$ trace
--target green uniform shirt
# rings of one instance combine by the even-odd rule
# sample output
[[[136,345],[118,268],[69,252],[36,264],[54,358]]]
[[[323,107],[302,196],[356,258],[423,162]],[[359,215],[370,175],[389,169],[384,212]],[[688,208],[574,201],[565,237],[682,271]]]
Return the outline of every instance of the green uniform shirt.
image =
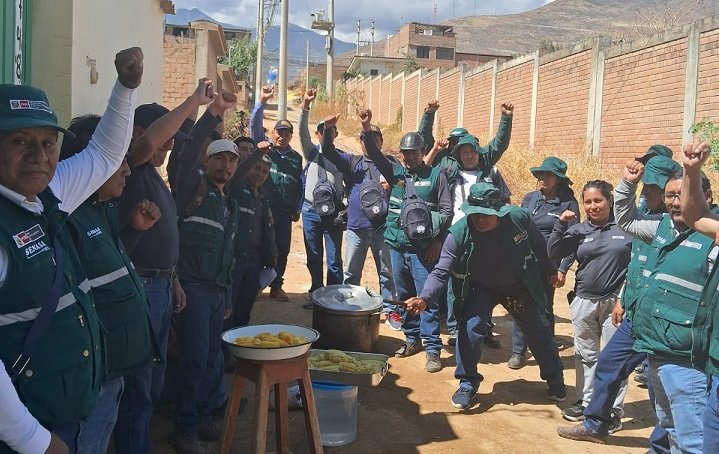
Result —
[[[88,415],[95,402],[103,376],[103,342],[100,322],[95,311],[88,283],[71,239],[65,227],[66,213],[59,210],[57,197],[48,189],[39,196],[44,206],[44,214],[32,213],[0,196],[0,211],[2,218],[0,225],[0,243],[9,256],[9,267],[5,283],[0,289],[0,358],[9,370],[21,352],[26,337],[51,287],[55,270],[53,244],[56,237],[64,250],[63,261],[64,280],[61,287],[59,303],[48,328],[38,342],[24,371],[14,383],[20,398],[33,416],[47,427],[68,423],[76,423]]]
[[[262,245],[260,253],[263,266],[276,267],[277,251],[275,237],[274,223],[268,199],[263,189],[260,189],[260,196],[256,198],[251,187],[245,182],[236,187],[230,195],[237,201],[238,211],[238,217],[235,241],[235,256],[237,257],[256,252],[251,250],[251,242],[256,216],[262,216],[261,224],[263,228],[262,235]]]
[[[118,209],[116,201],[99,202],[94,194],[80,206],[68,219],[68,225],[81,261],[89,280],[97,312],[106,331],[107,359],[107,380],[115,379],[152,364],[157,357],[156,341],[152,332],[149,317],[147,300],[141,283],[119,237]]]
[[[269,197],[271,208],[277,213],[292,213],[300,211],[300,207],[302,198],[301,175],[302,171],[302,158],[300,154],[288,147],[287,152],[281,153],[276,149],[272,149],[268,155],[272,162],[270,170],[270,178],[265,182],[264,187]]]

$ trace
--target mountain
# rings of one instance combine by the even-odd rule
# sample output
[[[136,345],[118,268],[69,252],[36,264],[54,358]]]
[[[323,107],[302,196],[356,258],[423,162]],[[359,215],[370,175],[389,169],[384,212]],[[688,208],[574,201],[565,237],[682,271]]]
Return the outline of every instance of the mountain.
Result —
[[[632,40],[647,36],[666,28],[690,23],[696,19],[719,14],[719,0],[556,0],[539,8],[517,14],[490,16],[469,16],[445,21],[444,25],[452,25],[457,35],[457,52],[470,52],[475,53],[494,52],[520,54],[531,52],[540,47],[543,43],[564,46],[572,45],[598,35],[610,36],[617,40]]]
[[[325,48],[325,33],[321,34],[309,29],[290,23],[288,29],[288,60],[304,63],[306,58],[306,42],[310,40],[310,61],[315,62],[324,62],[326,57]],[[205,20],[217,23],[225,28],[246,29],[248,28],[218,21],[197,8],[189,9],[176,9],[176,15],[166,15],[165,20],[168,25],[186,25],[193,20]],[[279,56],[280,26],[272,26],[265,37],[265,51],[268,59],[277,60]],[[355,45],[335,38],[335,56],[355,49]],[[257,30],[250,28],[254,37]]]

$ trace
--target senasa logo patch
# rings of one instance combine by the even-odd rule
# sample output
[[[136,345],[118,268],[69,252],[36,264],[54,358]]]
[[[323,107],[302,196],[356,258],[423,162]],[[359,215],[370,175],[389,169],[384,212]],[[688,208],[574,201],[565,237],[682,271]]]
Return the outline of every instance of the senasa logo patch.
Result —
[[[21,248],[31,243],[32,243],[45,236],[45,234],[41,227],[37,223],[36,225],[26,230],[13,235],[13,238],[18,248]]]
[[[98,236],[102,234],[102,229],[101,231],[100,227],[96,227],[89,230],[86,233],[86,234],[88,238],[92,238]]]
[[[36,256],[41,253],[49,250],[49,247],[41,240],[36,243],[29,245],[25,250],[26,259],[30,259]]]

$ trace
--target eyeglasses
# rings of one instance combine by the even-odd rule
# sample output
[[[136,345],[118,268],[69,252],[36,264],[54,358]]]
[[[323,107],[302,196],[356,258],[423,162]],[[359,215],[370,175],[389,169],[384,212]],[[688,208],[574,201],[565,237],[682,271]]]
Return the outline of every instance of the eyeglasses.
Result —
[[[675,201],[676,200],[680,200],[681,194],[679,193],[663,193],[665,194],[661,194],[662,198],[665,203],[671,203]]]

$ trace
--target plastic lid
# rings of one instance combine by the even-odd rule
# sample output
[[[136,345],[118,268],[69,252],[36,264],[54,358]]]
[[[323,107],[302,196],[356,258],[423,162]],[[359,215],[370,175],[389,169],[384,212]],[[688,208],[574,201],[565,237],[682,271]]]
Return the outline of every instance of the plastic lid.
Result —
[[[312,381],[312,387],[319,390],[328,391],[349,391],[358,387],[354,385],[347,385],[331,382],[318,382]]]
[[[379,310],[382,306],[382,297],[370,294],[368,290],[364,287],[345,284],[339,284],[337,285],[331,285],[320,288],[311,293],[311,297],[314,303],[323,308],[334,311],[345,312],[373,312]]]

